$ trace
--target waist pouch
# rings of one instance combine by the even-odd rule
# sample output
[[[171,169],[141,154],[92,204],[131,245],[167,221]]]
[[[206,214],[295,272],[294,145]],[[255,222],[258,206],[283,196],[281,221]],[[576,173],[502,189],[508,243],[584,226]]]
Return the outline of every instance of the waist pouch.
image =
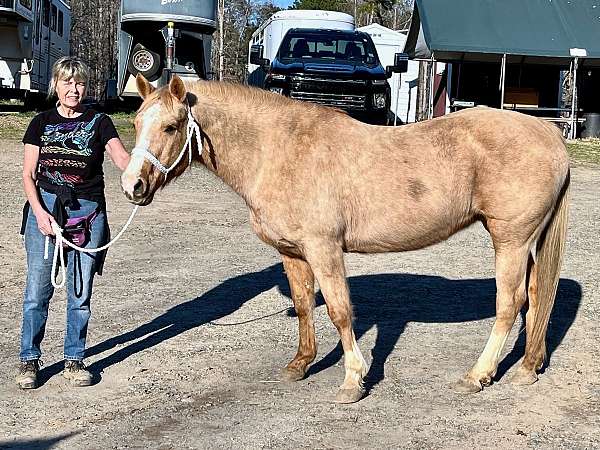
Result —
[[[75,218],[68,218],[63,230],[63,236],[72,243],[80,247],[84,246],[89,242],[91,234],[91,226],[98,213],[97,209],[88,215]],[[63,244],[63,247],[67,248],[67,244]]]

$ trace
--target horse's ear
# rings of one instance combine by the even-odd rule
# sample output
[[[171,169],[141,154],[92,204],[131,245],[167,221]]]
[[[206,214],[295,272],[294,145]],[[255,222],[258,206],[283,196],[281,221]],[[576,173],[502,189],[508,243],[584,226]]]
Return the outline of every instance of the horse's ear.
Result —
[[[136,85],[139,95],[144,99],[156,89],[152,86],[149,82],[142,74],[138,73],[136,76]]]
[[[169,90],[172,96],[173,96],[181,102],[183,102],[186,96],[186,91],[185,86],[183,82],[179,76],[175,75],[170,79],[169,85]]]

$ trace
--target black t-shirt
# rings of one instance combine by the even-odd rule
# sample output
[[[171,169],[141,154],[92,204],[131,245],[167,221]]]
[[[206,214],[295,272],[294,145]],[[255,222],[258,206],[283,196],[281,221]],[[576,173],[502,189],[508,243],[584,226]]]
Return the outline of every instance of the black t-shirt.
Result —
[[[23,139],[23,144],[31,144],[39,147],[39,156],[37,174],[38,185],[47,190],[52,191],[54,187],[63,186],[71,188],[76,195],[102,195],[104,188],[103,164],[105,146],[110,139],[119,136],[109,116],[89,108],[81,115],[75,118],[64,118],[55,108],[41,113],[34,117],[28,127]]]

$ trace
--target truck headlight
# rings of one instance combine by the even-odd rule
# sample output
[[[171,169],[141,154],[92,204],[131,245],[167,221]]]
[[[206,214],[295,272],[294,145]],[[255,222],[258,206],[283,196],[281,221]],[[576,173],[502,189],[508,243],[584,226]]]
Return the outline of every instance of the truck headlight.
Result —
[[[271,87],[270,86],[269,91],[277,94],[283,95],[283,88],[279,87]]]
[[[385,93],[375,93],[373,96],[373,104],[374,108],[379,109],[385,108],[386,106],[386,97]]]

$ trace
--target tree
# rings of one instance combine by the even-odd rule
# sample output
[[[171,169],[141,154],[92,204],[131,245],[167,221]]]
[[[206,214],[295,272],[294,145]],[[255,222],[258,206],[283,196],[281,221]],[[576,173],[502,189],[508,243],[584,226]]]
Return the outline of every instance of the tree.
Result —
[[[80,0],[71,2],[72,19],[71,34],[71,54],[80,58],[90,67],[90,81],[88,91],[88,95],[95,98],[100,98],[104,90],[107,78],[116,77],[117,39],[117,17],[120,4],[120,0]]]
[[[218,31],[213,38],[213,50],[212,65],[219,68],[222,57],[223,63],[222,79],[230,81],[245,82],[247,67],[248,48],[252,33],[266,20],[273,14],[280,10],[271,1],[241,0],[229,0],[224,4],[223,13],[223,36]]]
[[[404,29],[409,22],[412,10],[413,0],[295,0],[292,9],[312,9],[337,11],[349,13],[355,17],[355,22],[357,27],[367,25],[374,22],[377,22],[384,26],[394,29]]]
[[[290,9],[315,10],[326,10],[333,11],[348,12],[348,7],[349,3],[345,0],[295,0],[293,4]]]

